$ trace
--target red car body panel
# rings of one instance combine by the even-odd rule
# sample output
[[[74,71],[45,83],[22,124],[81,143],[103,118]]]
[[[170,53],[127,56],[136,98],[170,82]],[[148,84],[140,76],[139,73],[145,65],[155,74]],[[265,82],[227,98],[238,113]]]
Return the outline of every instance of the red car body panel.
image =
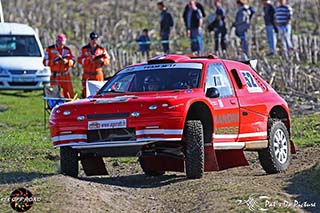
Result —
[[[155,143],[161,142],[175,146],[183,144],[183,130],[191,108],[196,104],[201,104],[209,109],[212,120],[212,139],[205,143],[205,171],[213,171],[238,166],[249,165],[243,153],[247,142],[267,141],[267,131],[269,114],[275,107],[279,107],[287,114],[286,125],[290,134],[290,116],[288,107],[285,101],[249,65],[239,62],[218,59],[214,57],[193,59],[187,56],[168,55],[154,59],[159,61],[158,65],[139,64],[126,68],[131,69],[141,66],[152,69],[157,66],[172,66],[182,63],[202,64],[202,73],[198,88],[163,91],[145,92],[129,92],[122,94],[111,94],[97,95],[92,98],[67,103],[53,109],[50,118],[50,125],[51,135],[54,147],[69,146],[78,149],[80,153],[84,150],[110,149],[120,147],[140,146],[144,149],[148,149]],[[209,66],[216,64],[223,65],[231,84],[232,96],[219,98],[207,98],[205,91]],[[144,156],[145,166],[155,169],[167,171],[184,171],[184,159],[173,158],[172,156]],[[133,132],[135,139],[128,141],[106,141],[100,142],[88,141],[90,137],[97,137],[88,133],[94,131],[98,132],[102,129],[117,129],[126,128]],[[126,156],[121,154],[113,152],[112,156]],[[233,72],[238,74],[238,81]],[[244,85],[239,88],[240,81]]]

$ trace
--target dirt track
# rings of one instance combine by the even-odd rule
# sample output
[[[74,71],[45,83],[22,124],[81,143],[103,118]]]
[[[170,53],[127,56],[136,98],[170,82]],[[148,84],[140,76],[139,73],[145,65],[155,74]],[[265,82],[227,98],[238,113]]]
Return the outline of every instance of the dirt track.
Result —
[[[244,204],[240,205],[238,200],[247,200],[252,194],[258,203],[252,207],[258,213],[260,208],[265,207],[266,201],[257,199],[261,196],[268,196],[269,201],[274,203],[274,207],[267,207],[271,212],[275,210],[285,212],[320,212],[320,192],[316,190],[312,182],[315,177],[313,168],[319,163],[320,146],[300,149],[293,159],[289,170],[285,173],[267,176],[260,166],[255,154],[248,155],[250,166],[231,169],[225,171],[206,173],[203,179],[195,180],[188,180],[183,173],[169,173],[161,177],[147,177],[143,175],[141,170],[137,163],[130,163],[113,166],[109,162],[108,169],[112,176],[100,177],[86,177],[82,176],[78,179],[58,175],[32,180],[28,187],[42,198],[42,202],[34,204],[33,212],[84,212],[211,212],[249,212],[248,206]],[[281,205],[288,200],[288,204],[294,205],[294,201],[316,203],[316,207],[300,208],[292,206],[286,209],[281,209]]]

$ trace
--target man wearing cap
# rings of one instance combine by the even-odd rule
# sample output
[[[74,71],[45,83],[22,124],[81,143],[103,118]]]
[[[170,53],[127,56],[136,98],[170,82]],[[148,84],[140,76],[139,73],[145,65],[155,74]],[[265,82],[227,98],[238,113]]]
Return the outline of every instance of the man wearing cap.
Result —
[[[75,63],[75,59],[72,54],[71,50],[66,46],[66,37],[63,33],[56,36],[56,44],[50,46],[46,48],[43,63],[45,66],[49,66],[51,70],[51,76],[50,83],[53,87],[53,85],[59,85],[62,90],[63,96],[66,98],[73,98],[74,94],[71,79],[69,68],[73,67]]]
[[[82,96],[86,98],[86,81],[88,80],[103,81],[104,77],[102,68],[110,63],[110,57],[107,52],[106,49],[98,45],[97,41],[99,36],[95,32],[91,32],[89,36],[90,39],[89,44],[81,48],[78,59],[78,63],[82,64],[83,69],[82,82]]]

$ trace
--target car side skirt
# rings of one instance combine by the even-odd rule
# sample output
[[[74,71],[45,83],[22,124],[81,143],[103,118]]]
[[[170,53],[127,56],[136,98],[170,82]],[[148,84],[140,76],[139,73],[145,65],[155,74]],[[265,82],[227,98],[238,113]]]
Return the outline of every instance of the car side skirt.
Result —
[[[268,140],[259,140],[257,141],[239,142],[217,142],[213,143],[214,149],[217,150],[229,150],[242,149],[248,151],[253,151],[266,148],[268,147]],[[208,144],[209,147],[212,144]]]

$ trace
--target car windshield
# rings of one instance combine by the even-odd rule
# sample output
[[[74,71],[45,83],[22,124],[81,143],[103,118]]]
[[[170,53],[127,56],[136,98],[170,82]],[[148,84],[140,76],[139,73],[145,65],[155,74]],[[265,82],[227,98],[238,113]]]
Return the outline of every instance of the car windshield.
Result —
[[[102,87],[98,94],[113,93],[137,92],[158,91],[198,88],[201,76],[202,64],[198,63],[180,63],[176,64],[166,64],[144,65],[125,68],[125,69],[121,71],[107,83]]]
[[[0,57],[10,57],[14,56],[19,57],[23,56],[24,57],[41,57],[41,53],[39,47],[35,38],[33,35],[0,35]]]

